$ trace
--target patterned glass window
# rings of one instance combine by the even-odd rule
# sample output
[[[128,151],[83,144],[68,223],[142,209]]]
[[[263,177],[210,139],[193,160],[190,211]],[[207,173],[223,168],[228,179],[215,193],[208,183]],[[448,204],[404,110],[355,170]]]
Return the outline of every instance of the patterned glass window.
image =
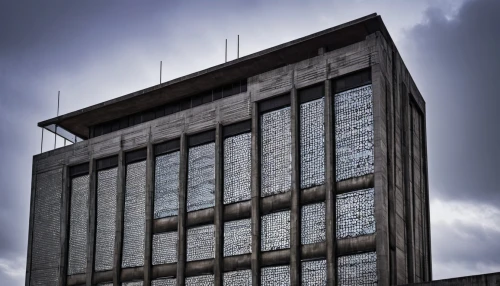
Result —
[[[185,280],[185,285],[188,286],[213,286],[214,284],[214,276],[212,275],[200,275],[202,276],[187,277]]]
[[[270,285],[268,286],[283,285],[290,285],[290,269],[289,265],[282,265],[284,266],[279,266],[265,267],[261,269],[261,285],[263,286]]]
[[[115,237],[116,203],[117,197],[117,168],[113,168],[107,170],[99,171],[97,175],[97,213],[96,236],[95,263],[95,271],[111,270],[113,268],[113,264]]]
[[[277,212],[265,215],[261,217],[262,232],[261,239],[261,251],[267,251],[285,249],[290,247],[290,211],[285,211]]]
[[[130,282],[124,282],[123,281],[122,286],[141,286],[143,285],[143,281],[132,281]]]
[[[173,232],[168,232],[156,234],[153,235],[152,264],[155,265],[170,263],[177,262],[177,247],[178,235],[177,230]]]
[[[179,174],[180,156],[180,152],[177,151],[172,153],[167,154],[156,157],[155,170],[155,185],[154,208],[154,219],[172,216],[176,216],[178,213],[178,204]]]
[[[131,267],[142,266],[144,262],[145,232],[146,221],[145,210],[146,184],[146,161],[142,161],[127,165],[126,170],[126,185],[125,196],[124,219],[124,225],[122,257],[122,267]]]
[[[213,207],[215,200],[214,193],[215,195],[215,142],[189,148],[188,171],[187,212],[191,211]]]
[[[97,286],[113,286],[113,282],[108,282],[110,283],[98,283]]]
[[[251,286],[252,284],[252,277],[251,270],[247,270],[233,271],[229,272],[225,272],[223,275],[223,285],[226,286]]]
[[[306,261],[302,262],[302,285],[307,286],[314,286],[327,285],[326,260],[316,260],[312,261]]]
[[[177,284],[176,279],[174,278],[161,278],[153,280],[152,279],[151,285],[154,286],[176,286]]]
[[[301,168],[300,172],[301,188],[307,188],[324,184],[325,176],[324,172],[325,168],[325,144],[324,121],[324,99],[323,98],[300,104],[300,160]]]
[[[226,222],[224,224],[224,256],[231,256],[249,253],[251,253],[251,242],[252,238],[251,231],[251,219],[245,219],[241,220],[238,220]]]
[[[89,175],[85,175],[71,179],[70,219],[69,232],[68,265],[68,275],[71,275],[86,272],[87,260],[87,233],[89,214],[88,204],[89,194]]]
[[[251,133],[245,133],[230,137],[229,137],[224,140],[224,204],[247,200],[251,199]]]
[[[352,89],[335,95],[335,125],[336,147],[336,180],[339,181],[350,178],[369,174],[374,172],[374,147],[373,114],[372,91],[371,84],[363,87]]]
[[[43,173],[37,175],[36,184],[36,193],[34,205],[33,239],[32,244],[31,271],[31,285],[58,285],[59,276],[60,246],[60,216],[62,188],[62,171],[60,169]]]
[[[215,250],[215,240],[214,225],[205,225],[199,227],[191,228],[187,230],[187,261],[193,261],[198,260],[209,259],[214,258]]]
[[[262,197],[289,191],[291,186],[291,126],[290,107],[280,109],[266,113],[261,116],[261,193]]]
[[[357,254],[338,257],[338,285],[377,285],[376,254],[375,252],[370,252],[368,253]]]
[[[322,242],[326,240],[326,223],[325,218],[326,216],[325,203],[321,203],[311,204],[302,206],[301,221],[301,244],[310,244],[315,243]]]
[[[337,238],[339,239],[375,233],[374,201],[374,189],[372,188],[337,195],[336,205],[337,219]]]

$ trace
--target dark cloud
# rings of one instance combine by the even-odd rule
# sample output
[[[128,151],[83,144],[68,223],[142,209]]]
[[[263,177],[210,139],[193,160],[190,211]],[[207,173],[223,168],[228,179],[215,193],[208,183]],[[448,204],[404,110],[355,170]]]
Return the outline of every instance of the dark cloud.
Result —
[[[488,203],[494,205],[500,205],[500,186],[497,179],[500,174],[500,116],[498,110],[500,106],[498,79],[500,72],[500,43],[498,13],[500,9],[500,1],[492,0],[474,0],[466,2],[454,17],[450,21],[441,10],[433,9],[427,10],[425,23],[415,27],[407,33],[403,56],[427,103],[428,148],[429,152],[429,172],[431,188],[431,197],[435,196],[449,200],[465,200]]]

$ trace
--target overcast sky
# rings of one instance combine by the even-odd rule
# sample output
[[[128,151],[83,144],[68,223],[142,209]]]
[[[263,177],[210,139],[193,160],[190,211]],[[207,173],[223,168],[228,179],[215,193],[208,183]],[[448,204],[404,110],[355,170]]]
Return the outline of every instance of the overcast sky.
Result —
[[[432,231],[433,273],[435,279],[500,271],[500,188],[497,180],[500,175],[500,118],[497,112],[500,106],[497,82],[500,77],[500,25],[496,17],[500,7],[499,0],[398,0],[272,1],[60,1],[4,1],[0,6],[0,157],[3,163],[0,168],[0,282],[5,285],[24,285],[32,163],[32,156],[40,152],[41,130],[36,127],[37,122],[54,117],[57,105],[57,91],[61,91],[61,114],[75,110],[157,84],[159,80],[159,60],[163,61],[163,80],[169,80],[222,63],[224,59],[224,40],[228,38],[228,60],[236,58],[236,36],[240,34],[240,55],[247,55],[375,12],[381,15],[427,103],[428,144]],[[44,150],[53,148],[53,138],[46,135]]]

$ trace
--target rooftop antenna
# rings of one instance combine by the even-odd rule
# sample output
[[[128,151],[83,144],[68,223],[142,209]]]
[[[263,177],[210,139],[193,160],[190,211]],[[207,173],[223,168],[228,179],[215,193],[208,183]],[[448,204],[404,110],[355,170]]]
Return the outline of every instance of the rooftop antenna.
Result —
[[[57,134],[57,123],[55,126],[55,130],[54,132],[55,136],[54,145],[54,149],[56,148]],[[57,116],[59,116],[59,111],[60,95],[60,91],[58,91],[58,95],[57,110]]]
[[[160,61],[160,86],[162,82],[162,61]]]
[[[227,38],[225,41],[225,62],[227,62]]]
[[[239,58],[239,36],[238,34],[237,41],[237,58]]]
[[[43,130],[44,132],[44,127],[42,127],[42,131],[41,142],[41,152],[40,153],[44,152],[43,151],[43,132],[44,134]]]

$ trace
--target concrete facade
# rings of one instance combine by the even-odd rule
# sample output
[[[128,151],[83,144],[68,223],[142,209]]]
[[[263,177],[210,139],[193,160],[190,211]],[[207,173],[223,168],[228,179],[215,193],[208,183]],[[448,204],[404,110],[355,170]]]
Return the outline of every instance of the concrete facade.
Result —
[[[53,285],[223,285],[234,276],[242,277],[238,285],[251,281],[251,285],[271,285],[264,279],[270,270],[274,277],[285,277],[272,285],[309,285],[306,263],[317,263],[314,279],[328,285],[350,285],[340,278],[354,269],[339,274],[340,265],[356,255],[372,254],[376,262],[376,282],[380,285],[399,285],[432,280],[431,261],[425,115],[425,103],[387,32],[379,16],[372,15],[332,29],[329,33],[348,33],[375,21],[380,27],[368,29],[365,36],[353,43],[329,49],[321,43],[304,59],[253,74],[265,54],[250,56],[240,75],[248,80],[246,91],[61,148],[34,156],[26,285],[42,285],[48,281]],[[339,180],[336,129],[336,95],[360,87],[369,85],[373,125],[373,171]],[[303,91],[311,87],[321,87],[324,136],[324,169],[321,183],[303,188],[301,146]],[[263,158],[264,114],[279,111],[286,107],[289,136],[290,188],[263,197],[268,178],[263,175]],[[224,158],[226,133],[232,125],[249,121],[250,151],[249,198],[225,204]],[[373,188],[373,216],[375,229],[364,234],[338,239],[339,224],[337,207],[340,195],[348,194]],[[178,208],[175,215],[155,218],[155,194],[157,190],[158,156],[172,152],[158,152],[159,146],[176,142],[175,153],[179,161],[171,161],[178,169]],[[70,236],[78,236],[70,230],[73,219],[72,193],[76,192],[73,179],[83,174],[88,176],[88,212],[82,215],[87,224],[85,255],[85,270],[72,275],[69,271]],[[103,253],[97,246],[101,233],[98,195],[104,184],[104,171],[114,172],[116,167],[116,195],[111,205],[115,207],[111,264],[96,271],[96,259]],[[191,158],[195,148],[209,144],[213,144],[213,169],[210,191],[202,199],[214,198],[212,206],[199,208],[191,206],[189,192],[198,188],[192,181],[190,168],[199,161]],[[250,221],[251,251],[225,257],[224,235],[230,227],[227,222]],[[302,243],[304,207],[324,203],[324,238],[315,237],[313,243]],[[289,222],[289,241],[286,248],[279,247],[264,251],[268,219],[283,219]],[[211,237],[199,238],[196,250],[189,242],[195,230],[213,228],[213,254],[211,258],[190,259]],[[176,236],[174,262],[155,262],[156,242],[171,234]],[[82,135],[82,123],[70,115],[50,120],[46,124],[59,124]],[[141,245],[139,262],[129,258],[125,250],[130,240],[133,245]],[[144,217],[140,232],[144,242],[134,240],[137,235],[131,217]],[[114,107],[140,101],[140,93],[111,103]],[[224,65],[213,71],[223,76],[233,67]],[[144,168],[134,173],[131,165],[145,161]],[[169,84],[143,93],[148,98]],[[289,48],[293,44],[284,44],[281,48],[273,50],[277,55]],[[317,37],[312,35],[301,43],[312,45]],[[173,82],[196,81],[196,77],[187,76]],[[139,211],[128,206],[142,199]],[[72,176],[78,166],[84,166],[78,176]],[[363,81],[358,75],[368,75],[369,82]],[[90,107],[84,110],[90,113],[99,108]],[[204,182],[199,192],[207,191]],[[100,124],[95,117],[92,124]],[[137,197],[130,197],[137,190]],[[183,98],[174,94],[172,98]]]

